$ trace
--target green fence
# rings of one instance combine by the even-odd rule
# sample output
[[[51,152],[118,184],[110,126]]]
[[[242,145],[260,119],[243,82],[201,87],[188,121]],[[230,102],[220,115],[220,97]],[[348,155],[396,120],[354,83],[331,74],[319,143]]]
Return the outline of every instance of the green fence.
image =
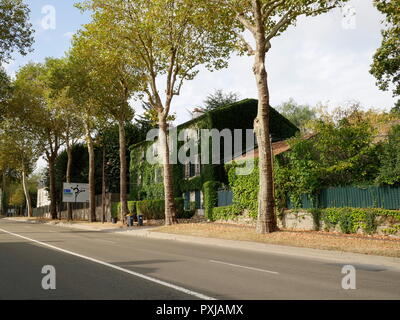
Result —
[[[382,186],[355,187],[350,186],[348,187],[339,187],[322,189],[320,193],[314,196],[307,195],[303,195],[301,199],[302,204],[302,208],[306,209],[318,207],[320,208],[339,207],[370,208],[379,208],[396,210],[400,210],[400,187]],[[293,209],[293,204],[288,200],[287,206],[289,209]]]

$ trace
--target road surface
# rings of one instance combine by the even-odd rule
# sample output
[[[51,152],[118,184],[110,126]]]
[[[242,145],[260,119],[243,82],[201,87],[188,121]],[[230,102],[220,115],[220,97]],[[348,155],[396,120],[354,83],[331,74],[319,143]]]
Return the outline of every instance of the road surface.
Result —
[[[400,269],[367,265],[354,265],[356,269],[356,290],[342,290],[342,264],[315,259],[224,248],[205,245],[189,244],[171,240],[161,240],[123,235],[116,233],[79,230],[40,224],[31,224],[0,219],[0,299],[153,299],[170,300],[193,299],[334,299],[400,299]],[[56,273],[56,290],[46,290],[42,289],[42,268],[46,265],[54,266]]]

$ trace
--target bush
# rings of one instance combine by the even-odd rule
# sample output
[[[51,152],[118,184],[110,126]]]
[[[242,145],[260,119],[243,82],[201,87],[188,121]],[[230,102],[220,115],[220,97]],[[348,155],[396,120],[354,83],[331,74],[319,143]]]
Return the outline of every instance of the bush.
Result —
[[[377,226],[377,217],[392,217],[400,222],[400,211],[375,208],[351,208],[347,207],[345,208],[339,208],[313,209],[319,211],[320,211],[321,217],[328,229],[339,225],[341,233],[356,233],[361,228],[365,233],[370,234],[376,232]],[[309,211],[313,214],[312,210]]]
[[[240,213],[240,209],[236,206],[234,205],[230,205],[232,206],[215,207],[213,210],[213,219],[216,220],[232,220],[236,218],[237,218]]]
[[[164,199],[162,200],[145,200],[136,202],[136,211],[138,215],[143,215],[145,219],[149,219],[160,220],[165,218],[165,203]],[[177,212],[177,216],[183,215],[183,198],[176,198],[175,203]]]

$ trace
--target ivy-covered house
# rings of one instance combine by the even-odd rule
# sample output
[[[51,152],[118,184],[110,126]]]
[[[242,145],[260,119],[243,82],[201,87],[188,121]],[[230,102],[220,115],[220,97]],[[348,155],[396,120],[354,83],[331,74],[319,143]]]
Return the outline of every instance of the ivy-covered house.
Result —
[[[233,159],[226,157],[224,153],[225,139],[220,139],[220,157],[223,161],[215,165],[210,158],[208,164],[202,163],[202,154],[204,146],[201,140],[202,136],[201,129],[216,129],[220,131],[227,129],[231,131],[235,129],[252,129],[254,120],[257,114],[257,107],[258,101],[253,99],[247,99],[228,105],[219,107],[211,111],[206,112],[187,122],[176,127],[178,135],[185,129],[192,129],[184,132],[189,132],[187,137],[177,142],[178,150],[191,138],[198,146],[198,154],[192,163],[178,163],[173,165],[174,191],[177,198],[183,197],[186,210],[194,207],[200,215],[203,211],[204,205],[211,193],[207,189],[211,188],[215,189],[227,183],[227,177],[224,167],[224,163]],[[130,181],[130,200],[148,200],[163,199],[163,186],[162,167],[158,164],[150,164],[146,159],[146,153],[150,150],[156,158],[158,154],[157,140],[153,141],[145,141],[131,146]],[[271,138],[273,142],[285,140],[295,135],[300,130],[272,107],[270,113],[270,128]],[[209,146],[211,155],[214,141],[210,138]],[[240,144],[245,145],[245,133]],[[232,135],[233,143],[236,136]]]

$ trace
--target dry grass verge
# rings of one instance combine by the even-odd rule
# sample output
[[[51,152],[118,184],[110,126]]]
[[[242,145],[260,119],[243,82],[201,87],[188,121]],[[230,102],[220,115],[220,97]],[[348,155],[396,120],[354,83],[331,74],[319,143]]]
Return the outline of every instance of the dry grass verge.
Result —
[[[170,226],[165,226],[151,230],[152,231],[177,234],[213,238],[244,241],[250,241],[264,243],[328,250],[351,252],[374,255],[379,255],[393,257],[400,257],[400,239],[392,239],[388,237],[377,236],[348,235],[337,233],[333,233],[310,231],[293,231],[285,230],[265,235],[256,234],[254,228],[243,226],[238,226],[214,223],[187,223]]]

